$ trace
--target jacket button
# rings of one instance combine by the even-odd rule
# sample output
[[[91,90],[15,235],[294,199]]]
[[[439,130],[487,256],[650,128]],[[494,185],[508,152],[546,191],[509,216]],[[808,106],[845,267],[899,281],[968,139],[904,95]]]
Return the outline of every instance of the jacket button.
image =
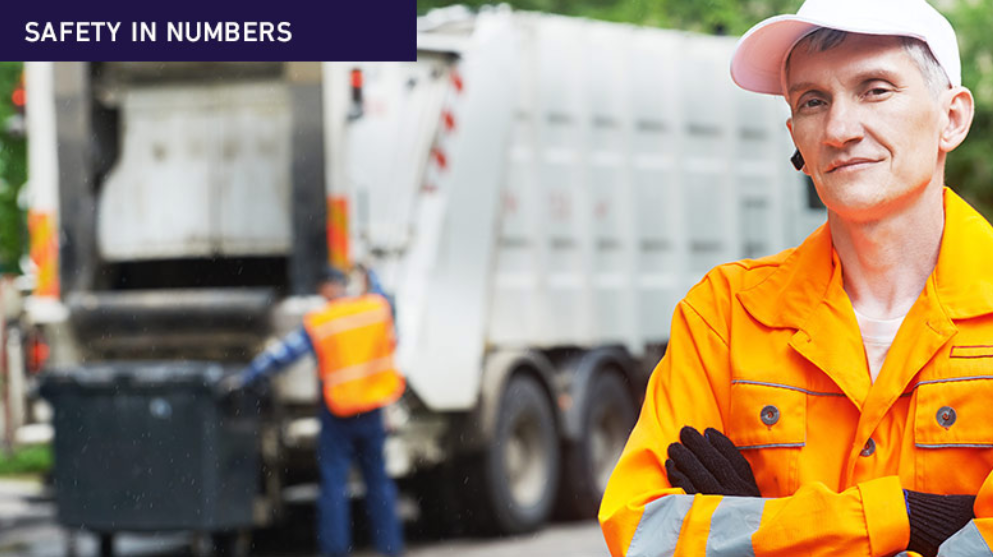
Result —
[[[772,405],[766,405],[761,411],[760,417],[763,423],[768,426],[772,426],[778,422],[780,416],[780,412],[776,406]]]
[[[936,417],[938,424],[947,429],[955,423],[957,417],[954,409],[948,406],[944,406],[938,410]]]
[[[873,438],[869,438],[865,444],[861,452],[861,456],[866,457],[870,456],[875,453],[876,448],[876,444]]]

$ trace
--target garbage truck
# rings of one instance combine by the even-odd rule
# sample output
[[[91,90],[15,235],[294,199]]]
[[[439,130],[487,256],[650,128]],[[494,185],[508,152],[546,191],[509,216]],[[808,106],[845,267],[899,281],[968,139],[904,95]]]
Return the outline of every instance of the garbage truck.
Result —
[[[79,416],[127,405],[134,425],[148,419],[157,429],[128,428],[120,443],[168,446],[172,466],[184,466],[182,444],[221,439],[227,426],[256,441],[231,443],[228,461],[253,468],[252,514],[233,523],[205,522],[204,530],[277,524],[288,499],[313,483],[318,394],[314,361],[307,358],[276,378],[266,407],[246,426],[202,400],[200,410],[221,429],[161,436],[179,423],[163,384],[201,390],[301,324],[301,316],[321,303],[314,295],[318,272],[328,264],[374,268],[396,305],[397,361],[409,384],[403,399],[388,409],[387,468],[430,520],[473,524],[497,534],[534,531],[556,514],[593,517],[610,473],[636,418],[648,376],[664,350],[676,301],[714,264],[772,253],[796,244],[825,218],[811,184],[788,164],[792,151],[782,102],[736,91],[726,70],[735,39],[503,9],[446,8],[418,18],[417,61],[388,63],[29,63],[27,67],[32,255],[37,287],[28,312],[48,343],[48,369],[77,417],[55,414],[56,469],[77,449],[59,449],[60,439],[78,436]],[[151,495],[106,474],[93,478],[91,489],[117,492],[109,522],[89,525],[84,516],[60,514],[65,524],[104,532],[175,527],[141,518]]]

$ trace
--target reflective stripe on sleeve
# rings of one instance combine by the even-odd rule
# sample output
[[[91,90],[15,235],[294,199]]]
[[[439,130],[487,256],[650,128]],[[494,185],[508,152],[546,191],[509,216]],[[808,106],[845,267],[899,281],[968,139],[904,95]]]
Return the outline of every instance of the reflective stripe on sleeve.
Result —
[[[993,552],[979,531],[974,521],[970,521],[968,524],[945,541],[940,547],[938,553],[938,557],[962,557],[967,556],[972,557],[989,556],[993,556]]]
[[[646,505],[645,509],[631,542],[626,557],[670,557],[674,555],[684,519],[692,506],[694,497],[689,495],[668,495]]]
[[[740,556],[755,557],[751,539],[753,535],[759,528],[766,500],[761,498],[741,497],[724,497],[713,514],[706,549],[706,557],[736,557]]]

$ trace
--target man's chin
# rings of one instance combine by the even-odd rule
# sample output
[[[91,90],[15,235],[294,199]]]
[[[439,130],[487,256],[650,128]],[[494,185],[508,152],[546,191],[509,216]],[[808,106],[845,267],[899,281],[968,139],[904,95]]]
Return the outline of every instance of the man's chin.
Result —
[[[887,208],[890,204],[888,199],[879,196],[877,192],[871,192],[878,195],[848,195],[839,198],[835,198],[825,201],[825,205],[830,212],[835,214],[840,219],[854,223],[879,221],[887,212]]]

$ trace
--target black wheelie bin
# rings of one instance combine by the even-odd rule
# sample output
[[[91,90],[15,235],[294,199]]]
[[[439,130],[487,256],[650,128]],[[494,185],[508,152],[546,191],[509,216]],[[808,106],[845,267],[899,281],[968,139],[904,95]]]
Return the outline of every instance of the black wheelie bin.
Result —
[[[242,540],[253,524],[253,501],[260,490],[259,426],[264,405],[261,393],[241,392],[226,396],[217,389],[221,379],[236,369],[209,362],[119,362],[84,365],[76,368],[48,371],[41,382],[41,394],[52,404],[54,433],[54,478],[58,521],[69,529],[87,529],[100,535],[101,554],[113,554],[113,535],[118,532],[155,532],[189,530],[223,540],[240,531]],[[247,553],[247,543],[242,542],[243,550],[224,549],[224,553]]]

